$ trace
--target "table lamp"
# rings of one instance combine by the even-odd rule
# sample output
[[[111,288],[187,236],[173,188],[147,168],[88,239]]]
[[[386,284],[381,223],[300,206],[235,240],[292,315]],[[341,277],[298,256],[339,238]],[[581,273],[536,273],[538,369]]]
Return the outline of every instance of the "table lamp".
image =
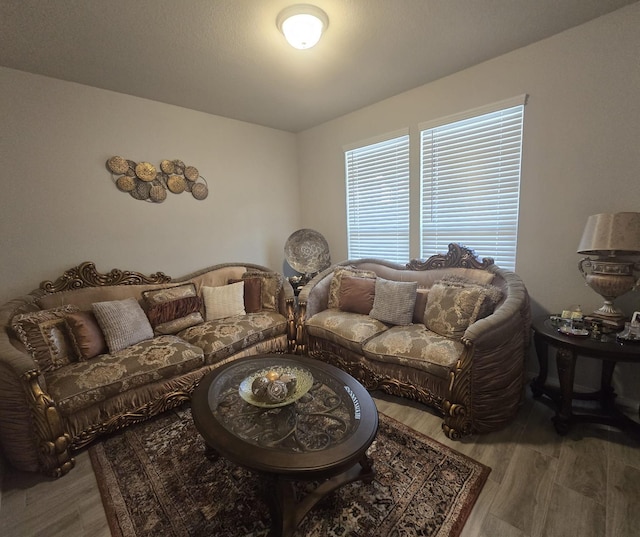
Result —
[[[604,298],[604,304],[589,316],[603,320],[609,327],[624,328],[625,317],[622,311],[614,306],[615,299],[636,288],[640,282],[635,280],[634,271],[640,270],[640,264],[627,258],[640,255],[640,212],[621,212],[619,213],[603,213],[589,216],[577,252],[589,256],[598,256],[594,259],[586,257],[579,261],[578,267],[587,284],[597,293]]]

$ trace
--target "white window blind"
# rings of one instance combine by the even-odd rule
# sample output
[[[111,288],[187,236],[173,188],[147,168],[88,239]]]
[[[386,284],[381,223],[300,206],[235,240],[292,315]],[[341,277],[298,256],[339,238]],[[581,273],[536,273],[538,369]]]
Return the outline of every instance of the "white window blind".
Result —
[[[403,263],[409,261],[409,135],[405,135],[345,151],[348,249],[349,259],[364,258],[378,258]]]
[[[449,242],[456,242],[472,248],[480,257],[493,257],[499,267],[515,270],[519,203],[523,118],[525,95],[519,104],[421,130],[421,257],[426,258],[436,253],[447,252]]]

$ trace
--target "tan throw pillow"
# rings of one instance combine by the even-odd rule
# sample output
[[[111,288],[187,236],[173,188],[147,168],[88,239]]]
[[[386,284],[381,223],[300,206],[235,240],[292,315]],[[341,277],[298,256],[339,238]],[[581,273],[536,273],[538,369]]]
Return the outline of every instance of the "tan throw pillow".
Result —
[[[148,307],[158,304],[189,297],[197,297],[197,291],[194,283],[188,283],[176,286],[146,291],[142,293],[144,299]]]
[[[408,325],[412,323],[417,291],[417,282],[400,282],[382,279],[378,277],[375,283],[375,295],[373,307],[369,315],[374,318],[383,322],[395,325]]]
[[[375,279],[377,276],[375,272],[354,268],[356,267],[337,267],[334,271],[329,287],[328,308],[339,308],[339,294],[342,277],[355,277]]]
[[[113,353],[145,340],[152,339],[154,334],[148,319],[137,300],[132,298],[121,300],[101,302],[92,304],[92,309],[103,333],[110,353]]]
[[[495,286],[442,280],[435,283],[431,288],[428,295],[424,318],[424,324],[430,330],[442,336],[458,339],[462,338],[467,328],[475,321],[490,314],[495,306],[502,296],[502,292]]]
[[[363,314],[368,315],[373,307],[375,292],[375,279],[344,276],[341,279],[341,283],[339,291],[339,309],[343,311]]]
[[[278,301],[283,285],[283,276],[275,272],[246,271],[242,276],[242,280],[257,278],[261,280],[261,309],[277,311],[278,309]]]
[[[68,327],[74,349],[80,361],[84,361],[108,352],[106,341],[95,316],[91,311],[80,311],[75,313],[71,313],[65,316],[65,321]]]
[[[18,337],[37,364],[41,372],[52,371],[72,362],[75,358],[68,331],[65,322],[65,315],[79,311],[77,307],[71,305],[67,305],[62,307],[16,315],[12,320],[12,327]]]
[[[244,302],[244,281],[227,285],[212,287],[202,286],[202,295],[204,300],[206,316],[206,320],[210,321],[233,316],[245,315]]]
[[[203,323],[204,321],[202,315],[199,311],[158,325],[154,329],[154,334],[163,334],[161,335],[175,334],[187,328]]]
[[[231,279],[227,282],[230,284],[242,281],[244,282],[244,305],[246,313],[255,313],[262,310],[262,298],[261,294],[262,288],[262,279],[257,277],[248,277],[239,280],[237,279]]]

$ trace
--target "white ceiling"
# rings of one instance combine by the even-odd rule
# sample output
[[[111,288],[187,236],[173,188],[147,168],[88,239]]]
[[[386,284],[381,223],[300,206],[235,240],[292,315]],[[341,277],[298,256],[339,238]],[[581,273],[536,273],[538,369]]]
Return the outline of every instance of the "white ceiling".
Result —
[[[275,19],[281,9],[299,2],[285,0],[0,0],[0,65],[293,132],[297,132],[545,38],[632,3],[637,0],[307,0],[327,12],[330,24],[318,46],[302,51],[291,48],[276,27]]]

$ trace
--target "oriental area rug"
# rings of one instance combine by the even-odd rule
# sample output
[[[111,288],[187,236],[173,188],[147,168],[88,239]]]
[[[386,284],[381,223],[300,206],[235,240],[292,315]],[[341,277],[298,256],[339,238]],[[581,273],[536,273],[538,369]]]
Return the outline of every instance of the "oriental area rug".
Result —
[[[259,476],[220,457],[214,463],[204,456],[205,444],[195,428],[188,405],[126,429],[94,446],[89,451],[112,534],[116,537],[200,537],[265,537],[270,535],[271,521],[268,507],[264,500],[265,491]],[[427,437],[380,413],[378,436],[368,451],[377,474],[372,483],[355,482],[342,487],[319,502],[300,524],[295,537],[458,536],[490,472],[489,468]]]

